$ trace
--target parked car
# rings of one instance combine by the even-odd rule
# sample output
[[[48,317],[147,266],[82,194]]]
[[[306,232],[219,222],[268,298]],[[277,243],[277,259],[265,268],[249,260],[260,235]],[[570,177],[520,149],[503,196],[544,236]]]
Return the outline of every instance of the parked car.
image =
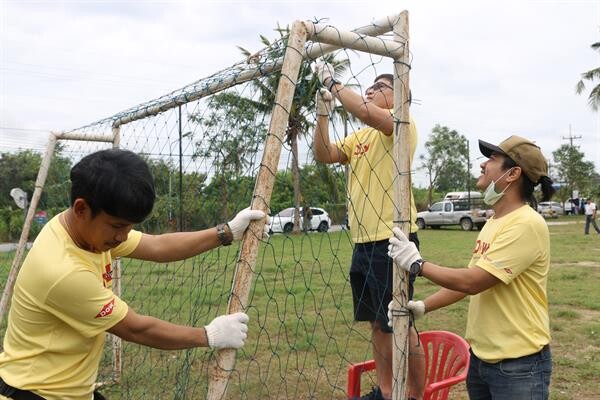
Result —
[[[464,200],[454,201],[444,201],[435,203],[426,211],[417,213],[416,223],[420,230],[429,227],[437,229],[444,225],[460,225],[462,230],[469,231],[476,227],[481,230],[487,220],[487,212],[486,210]]]
[[[288,233],[292,231],[294,227],[294,207],[290,208],[287,208],[283,210],[271,217],[271,222],[269,228],[270,233],[275,233],[279,232]],[[316,207],[310,207],[309,222],[308,230],[323,232],[327,232],[331,224],[331,220],[328,214],[324,209]],[[304,225],[304,209],[300,207],[300,221],[301,229]]]
[[[537,211],[545,218],[558,218],[559,215],[564,214],[564,210],[562,205],[558,202],[549,201],[547,202],[542,202],[538,203]]]

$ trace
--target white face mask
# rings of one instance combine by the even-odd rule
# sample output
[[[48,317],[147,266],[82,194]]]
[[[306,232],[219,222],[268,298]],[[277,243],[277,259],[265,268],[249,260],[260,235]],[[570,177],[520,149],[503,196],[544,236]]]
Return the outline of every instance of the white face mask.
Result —
[[[507,170],[504,174],[495,181],[493,181],[489,184],[484,193],[484,203],[485,203],[491,206],[495,204],[503,197],[505,192],[509,188],[512,183],[513,182],[509,183],[503,191],[499,193],[496,190],[495,186],[495,182],[499,181],[503,177],[513,169]]]

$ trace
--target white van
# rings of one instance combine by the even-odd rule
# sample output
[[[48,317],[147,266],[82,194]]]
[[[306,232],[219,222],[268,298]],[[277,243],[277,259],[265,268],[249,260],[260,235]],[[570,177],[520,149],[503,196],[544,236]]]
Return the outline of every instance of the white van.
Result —
[[[468,200],[469,198],[472,200],[478,199],[482,199],[483,197],[481,193],[476,191],[473,191],[469,192],[465,191],[463,192],[449,192],[445,195],[444,200],[448,200],[452,201],[457,200]]]

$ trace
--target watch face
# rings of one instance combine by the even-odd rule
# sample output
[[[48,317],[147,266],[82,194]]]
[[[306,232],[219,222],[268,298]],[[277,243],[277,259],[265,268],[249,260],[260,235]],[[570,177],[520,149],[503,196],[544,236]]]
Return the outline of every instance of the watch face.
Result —
[[[410,269],[410,274],[414,275],[418,275],[421,271],[422,260],[418,260],[411,264]]]

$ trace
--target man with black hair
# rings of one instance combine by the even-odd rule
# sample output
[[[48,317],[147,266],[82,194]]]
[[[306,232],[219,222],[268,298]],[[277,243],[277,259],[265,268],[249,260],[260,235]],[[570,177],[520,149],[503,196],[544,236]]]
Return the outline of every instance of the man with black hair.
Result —
[[[527,139],[512,135],[497,146],[480,140],[479,145],[482,154],[490,159],[481,164],[481,173],[476,186],[484,192],[484,201],[494,209],[494,215],[485,225],[478,236],[468,268],[446,268],[422,259],[417,249],[400,230],[394,229],[394,237],[390,240],[389,253],[396,265],[416,276],[423,276],[443,287],[423,301],[410,301],[406,308],[411,311],[416,319],[429,312],[449,305],[471,295],[465,336],[471,347],[470,365],[466,382],[470,400],[535,400],[548,399],[552,365],[547,290],[547,280],[550,264],[550,247],[548,227],[541,215],[536,212],[537,202],[533,194],[535,186],[541,185],[542,201],[549,201],[554,192],[548,173],[548,164],[539,147]],[[390,302],[390,313],[400,312],[395,302]]]
[[[396,169],[393,154],[393,74],[383,74],[376,77],[374,84],[367,89],[364,97],[347,88],[335,79],[333,67],[327,63],[320,63],[315,65],[315,71],[324,87],[317,94],[317,124],[314,132],[313,149],[316,160],[325,163],[340,163],[350,165],[349,190],[350,202],[349,209],[349,223],[354,247],[350,275],[356,321],[368,321],[371,325],[373,356],[375,361],[378,386],[361,398],[379,400],[391,398],[393,389],[392,360],[393,353],[392,330],[388,325],[387,306],[392,297],[393,279],[392,263],[387,254],[388,239],[392,236],[394,221],[393,182]],[[408,380],[409,398],[422,399],[425,377],[424,353],[418,342],[417,331],[411,326],[409,333],[409,373]],[[334,107],[333,97],[340,101],[343,107],[367,126],[334,143],[329,140],[329,116]],[[409,239],[418,245],[415,202],[411,191],[411,226]],[[417,132],[414,123],[411,119],[409,129],[409,140],[411,148],[411,163],[417,144]],[[414,276],[409,282],[409,300],[413,295]]]
[[[112,292],[112,259],[120,256],[159,262],[182,260],[241,238],[250,221],[265,219],[263,211],[244,209],[229,222],[203,231],[148,235],[132,229],[134,224],[142,222],[152,211],[155,198],[153,178],[145,161],[130,151],[113,149],[96,152],[85,157],[71,169],[71,206],[46,224],[36,239],[23,264],[16,280],[0,362],[0,398],[25,399],[103,399],[93,388],[107,331],[125,340],[160,349],[172,350],[199,347],[222,348],[241,348],[246,340],[248,316],[243,313],[219,316],[204,327],[182,326],[137,313]]]

